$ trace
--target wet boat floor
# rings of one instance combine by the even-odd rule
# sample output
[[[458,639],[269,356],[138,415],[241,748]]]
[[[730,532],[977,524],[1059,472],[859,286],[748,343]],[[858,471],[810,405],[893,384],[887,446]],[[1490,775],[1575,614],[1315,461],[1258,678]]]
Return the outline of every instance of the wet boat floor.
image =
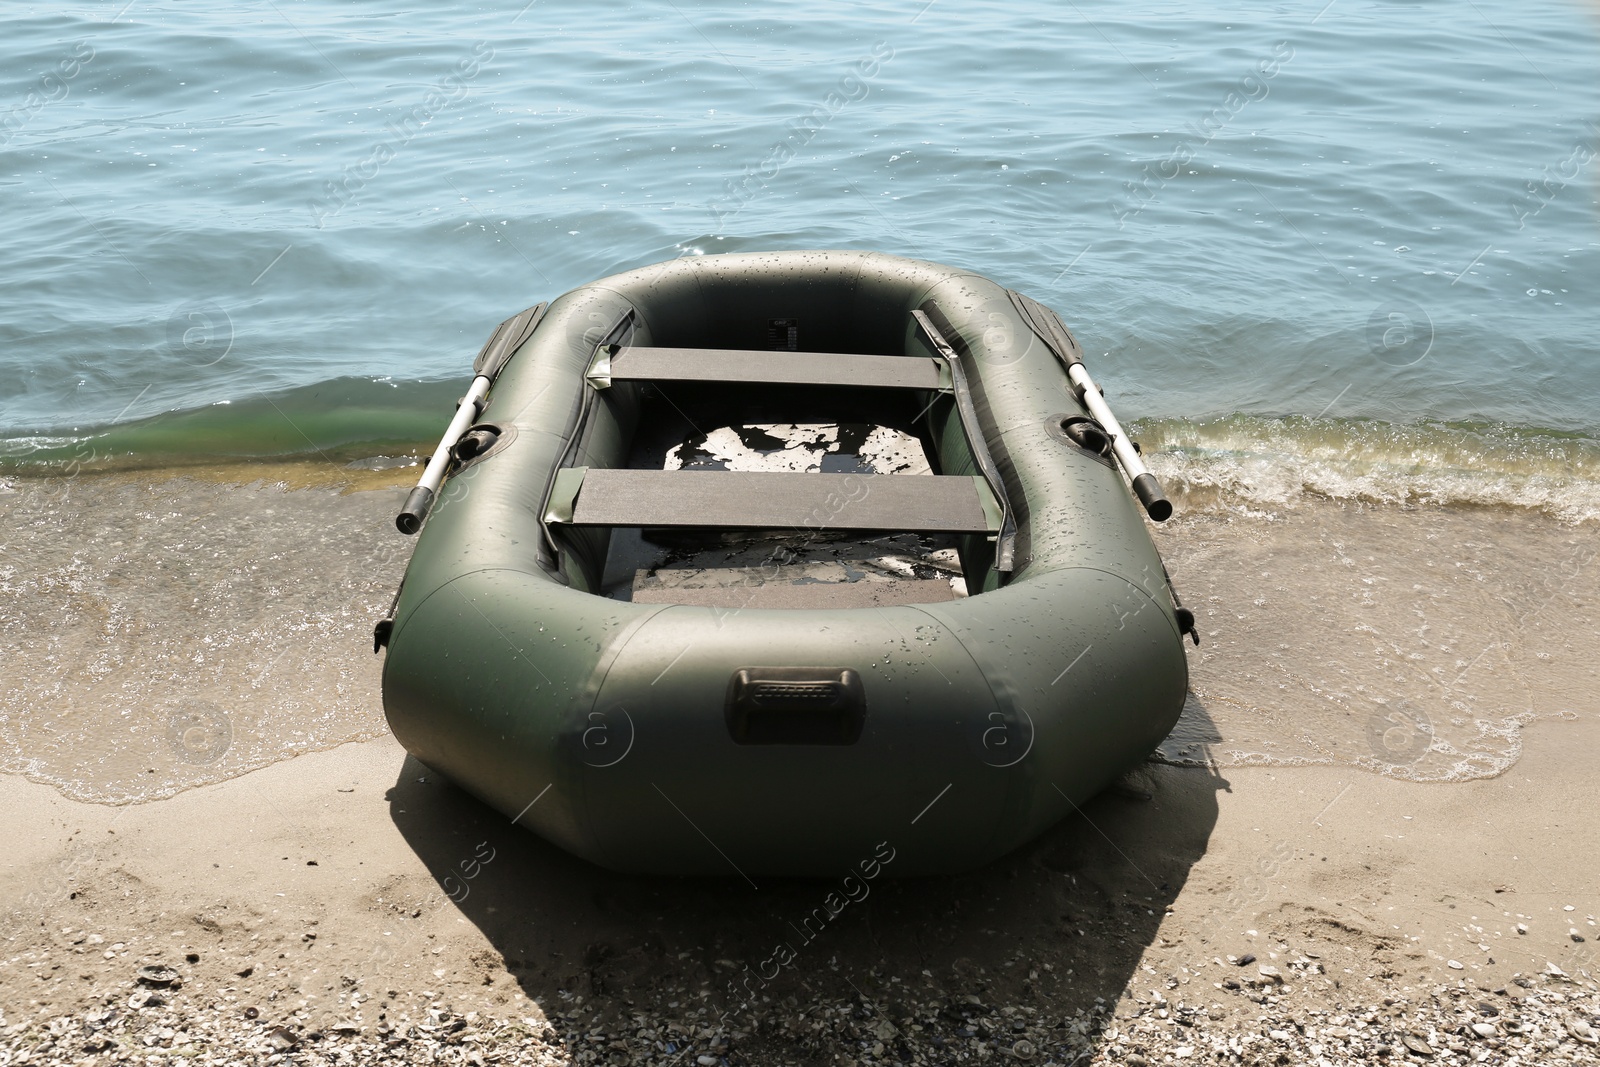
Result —
[[[833,535],[819,530],[750,531],[618,529],[613,530],[603,584],[605,596],[640,603],[673,603],[724,608],[864,608],[947,601],[967,595],[953,536],[903,533]],[[866,424],[789,424],[729,425],[706,432],[642,434],[629,466],[643,469],[932,475],[919,440],[896,430]]]

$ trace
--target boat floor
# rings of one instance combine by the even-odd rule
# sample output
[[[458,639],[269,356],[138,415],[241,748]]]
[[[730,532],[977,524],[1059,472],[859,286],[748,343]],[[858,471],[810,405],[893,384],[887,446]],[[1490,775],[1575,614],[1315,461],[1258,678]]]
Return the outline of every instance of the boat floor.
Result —
[[[642,530],[614,529],[603,583],[605,596],[641,603],[672,603],[725,608],[866,608],[947,601],[967,595],[953,536],[904,533],[853,536],[805,530],[751,532]],[[638,469],[659,469],[933,475],[918,439],[881,426],[848,424],[754,424],[644,437],[629,464]]]

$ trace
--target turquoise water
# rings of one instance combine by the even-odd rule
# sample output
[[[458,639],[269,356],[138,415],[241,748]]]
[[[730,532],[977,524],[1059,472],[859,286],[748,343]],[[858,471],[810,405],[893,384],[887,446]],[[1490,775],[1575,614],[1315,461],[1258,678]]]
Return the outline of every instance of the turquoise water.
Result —
[[[1465,451],[1542,499],[1590,498],[1600,479],[1600,211],[1599,8],[1567,3],[1287,3],[1259,6],[975,3],[603,5],[545,2],[389,9],[306,0],[242,6],[143,1],[11,9],[0,90],[0,281],[0,461],[12,467],[74,455],[168,462],[199,454],[368,456],[402,450],[438,432],[481,341],[504,316],[600,276],[675,256],[776,248],[865,247],[971,267],[1053,305],[1074,329],[1123,418],[1138,419],[1172,474],[1204,486],[1262,455],[1281,468],[1352,450],[1427,495]]]

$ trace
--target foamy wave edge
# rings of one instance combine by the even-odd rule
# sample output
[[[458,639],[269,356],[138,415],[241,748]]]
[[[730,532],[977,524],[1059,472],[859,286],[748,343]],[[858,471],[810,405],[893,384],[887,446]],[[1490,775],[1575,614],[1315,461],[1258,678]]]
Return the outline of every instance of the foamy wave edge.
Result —
[[[1410,425],[1288,417],[1279,420],[1235,415],[1207,421],[1147,420],[1132,428],[1144,441],[1147,463],[1176,501],[1189,509],[1259,513],[1313,499],[1393,505],[1478,506],[1536,511],[1568,524],[1600,521],[1600,442],[1580,434],[1496,426]]]

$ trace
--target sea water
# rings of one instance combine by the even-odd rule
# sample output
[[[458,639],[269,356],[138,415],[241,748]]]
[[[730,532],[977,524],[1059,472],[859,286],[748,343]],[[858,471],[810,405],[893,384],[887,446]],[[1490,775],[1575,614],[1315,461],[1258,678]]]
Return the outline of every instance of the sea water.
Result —
[[[257,7],[122,1],[9,11],[0,81],[0,563],[2,764],[95,799],[138,800],[383,730],[369,625],[388,603],[410,547],[388,525],[405,473],[443,427],[481,341],[507,315],[601,276],[677,256],[788,248],[868,248],[972,268],[1058,309],[1180,508],[1157,539],[1201,626],[1189,712],[1159,758],[1216,763],[1329,761],[1434,781],[1501,773],[1529,723],[1592,713],[1600,503],[1600,83],[1600,7],[1572,3],[1314,2],[1261,6],[986,3],[591,5],[542,1],[386,10],[308,0]]]

